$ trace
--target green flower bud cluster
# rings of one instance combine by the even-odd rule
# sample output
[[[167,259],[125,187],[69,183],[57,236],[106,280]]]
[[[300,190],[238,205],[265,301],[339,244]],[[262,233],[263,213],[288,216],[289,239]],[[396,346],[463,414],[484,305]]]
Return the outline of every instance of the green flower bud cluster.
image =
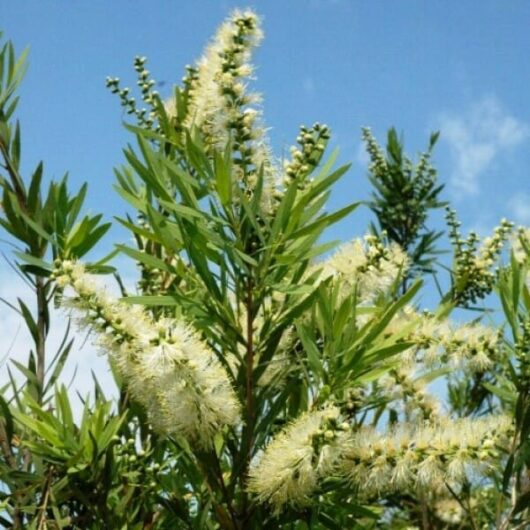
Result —
[[[432,153],[431,151],[427,151],[420,154],[420,157],[415,169],[417,178],[419,182],[429,186],[431,182],[436,181],[437,173],[436,169],[432,166],[430,162]]]
[[[358,271],[360,274],[365,273],[372,269],[379,269],[382,263],[382,262],[390,260],[390,248],[384,244],[383,241],[386,236],[386,232],[383,232],[379,235],[367,234],[364,238],[367,249],[366,255],[367,259],[365,264],[359,266]]]
[[[233,131],[234,136],[233,149],[240,154],[240,158],[235,159],[233,162],[241,166],[252,166],[256,150],[256,146],[252,144],[253,141],[259,139],[261,135],[261,130],[254,128],[254,123],[258,113],[253,109],[248,108],[240,113],[234,113],[231,119],[227,124],[229,129]]]
[[[351,431],[351,425],[347,422],[341,422],[338,417],[334,416],[325,417],[322,422],[319,429],[318,429],[310,435],[311,443],[313,449],[314,463],[317,464],[316,460],[318,455],[320,455],[325,446],[336,440],[340,433],[346,433]]]
[[[512,248],[515,260],[519,263],[530,263],[530,228],[521,226],[520,225],[517,229],[512,242]]]
[[[120,88],[120,80],[117,76],[116,78],[106,77],[106,87],[110,89],[111,93],[116,94],[120,97],[120,104],[128,115],[137,114],[136,99],[130,95],[130,88],[126,87],[124,88]]]
[[[384,174],[388,171],[388,167],[385,156],[384,151],[382,150],[369,127],[362,127],[362,138],[365,143],[367,152],[368,152],[371,162],[369,166],[369,172],[375,175],[380,175]]]
[[[292,146],[291,151],[291,160],[284,162],[284,169],[285,173],[284,182],[285,187],[288,187],[293,181],[297,180],[299,188],[303,189],[305,183],[305,179],[315,168],[319,164],[330,137],[330,129],[325,125],[316,123],[311,127],[301,126],[299,135],[296,140],[299,147]]]
[[[476,302],[491,293],[494,285],[497,271],[492,270],[499,257],[504,246],[509,237],[514,225],[506,219],[502,219],[500,225],[495,229],[492,237],[485,238],[479,249],[480,237],[474,232],[470,232],[467,239],[463,239],[459,230],[461,224],[456,217],[456,212],[448,207],[446,217],[449,228],[449,237],[454,250],[454,261],[452,297],[457,304],[464,307]]]
[[[352,417],[366,404],[367,398],[367,392],[365,387],[360,386],[360,387],[351,388],[346,391],[344,402],[341,407],[341,411],[345,416]]]
[[[121,473],[126,474],[129,479],[139,484],[152,490],[156,488],[158,483],[158,478],[163,470],[161,465],[155,462],[151,462],[147,465],[146,459],[148,455],[144,449],[138,449],[135,438],[130,438],[125,440],[118,436],[114,436],[116,443],[114,451],[114,455],[116,463],[121,469]]]
[[[134,438],[130,438],[126,440],[124,440],[116,435],[114,438],[117,443],[115,447],[115,454],[117,462],[121,463],[127,467],[137,467],[139,460],[138,456],[144,456],[145,453],[142,450],[140,455],[136,448],[136,442]]]
[[[519,366],[522,378],[524,378],[527,383],[530,384],[530,316],[526,314],[526,318],[520,317],[520,327],[521,331],[515,343],[515,355],[519,362]]]
[[[185,65],[186,74],[182,78],[183,89],[187,94],[191,90],[194,84],[198,79],[198,69],[191,65]]]
[[[164,277],[159,269],[148,267],[142,264],[141,271],[141,277],[138,281],[138,287],[142,294],[159,295],[166,293]]]
[[[151,89],[157,83],[150,77],[150,73],[145,67],[146,57],[136,56],[134,60],[134,68],[137,73],[137,84],[140,90],[142,100],[151,108],[138,108],[136,99],[130,95],[130,90],[128,87],[120,88],[120,79],[116,77],[115,78],[109,77],[106,78],[106,87],[110,89],[111,93],[119,95],[120,103],[128,115],[135,115],[139,125],[150,129],[154,125],[156,114],[156,103],[159,96],[158,92]]]
[[[159,93],[151,88],[157,83],[150,76],[150,72],[145,67],[146,57],[136,56],[134,60],[134,68],[137,73],[137,84],[141,92],[142,100],[152,109],[147,115],[147,109],[143,108],[136,111],[137,118],[140,125],[149,128],[153,126],[156,115],[156,111],[155,110],[157,101],[159,101]]]

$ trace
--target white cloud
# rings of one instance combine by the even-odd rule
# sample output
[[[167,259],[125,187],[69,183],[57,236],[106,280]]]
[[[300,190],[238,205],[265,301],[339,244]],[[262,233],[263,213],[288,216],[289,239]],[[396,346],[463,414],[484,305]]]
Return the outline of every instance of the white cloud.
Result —
[[[454,162],[454,170],[451,176],[451,183],[459,193],[474,194],[479,191],[480,176],[495,162],[496,158],[507,150],[518,145],[528,137],[530,129],[526,124],[509,114],[496,97],[485,97],[473,104],[468,111],[462,114],[445,113],[440,116],[439,123],[441,131],[441,138],[449,144]]]
[[[512,196],[508,203],[512,218],[518,223],[525,225],[530,225],[530,194],[524,193],[519,193],[519,194]]]

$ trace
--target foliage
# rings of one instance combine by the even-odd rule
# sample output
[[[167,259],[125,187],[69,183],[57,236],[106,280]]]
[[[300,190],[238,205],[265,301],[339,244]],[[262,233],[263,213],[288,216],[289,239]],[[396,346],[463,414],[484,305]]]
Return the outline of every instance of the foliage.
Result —
[[[399,138],[395,129],[391,128],[388,132],[387,138],[386,153],[378,145],[369,128],[363,128],[363,137],[371,163],[369,167],[369,178],[374,189],[372,199],[367,203],[377,217],[379,229],[385,233],[390,240],[396,242],[410,255],[412,262],[410,269],[405,278],[428,272],[433,272],[436,253],[436,243],[443,233],[428,229],[426,224],[430,210],[442,207],[445,203],[439,200],[439,196],[444,186],[437,184],[437,172],[431,163],[432,152],[440,133],[431,134],[427,150],[420,154],[418,163],[414,164],[410,158],[405,155],[403,143]]]
[[[12,375],[0,395],[0,523],[4,528],[131,529],[205,528],[210,529],[526,528],[529,519],[530,341],[529,232],[519,231],[506,266],[499,261],[510,227],[505,221],[480,252],[475,235],[463,242],[450,217],[451,240],[456,247],[451,286],[431,312],[420,308],[424,274],[434,270],[439,234],[425,227],[429,211],[443,205],[429,160],[436,134],[415,167],[406,156],[394,130],[389,132],[386,158],[366,129],[374,196],[370,204],[382,230],[342,245],[321,242],[326,230],[358,208],[358,202],[332,212],[325,208],[332,187],[349,169],[335,166],[338,153],[324,154],[331,131],[321,123],[302,128],[290,158],[281,164],[271,153],[257,95],[246,86],[252,74],[251,53],[262,38],[259,19],[251,12],[236,12],[223,24],[198,65],[188,68],[182,84],[163,102],[141,56],[134,63],[144,109],[116,77],[106,83],[135,122],[125,125],[135,140],[124,149],[125,164],[116,170],[117,192],[136,213],[117,220],[132,233],[134,244],[117,244],[115,250],[137,262],[141,273],[135,291],[114,299],[101,282],[102,275],[114,272],[107,256],[91,264],[87,257],[109,228],[100,215],[81,217],[86,187],[71,195],[66,178],[43,189],[43,164],[26,180],[20,172],[20,128],[13,118],[25,63],[7,43],[0,54],[0,130],[2,206],[0,221],[15,248],[13,268],[32,286],[36,309],[21,300],[10,306],[20,313],[34,341],[27,364],[12,362],[25,378],[20,386]],[[75,397],[59,382],[63,365],[77,351],[68,329],[57,353],[49,357],[46,344],[54,301],[64,309],[107,356],[120,393],[116,400],[106,396],[95,378],[93,396],[82,396],[82,412],[76,417]],[[455,308],[478,302],[492,291],[498,295],[503,322],[476,318],[460,324],[449,317]],[[428,386],[449,385],[445,404]]]
[[[495,274],[491,269],[495,264],[513,228],[513,224],[504,218],[494,232],[493,236],[486,238],[479,249],[478,245],[480,238],[473,230],[464,241],[459,231],[460,222],[456,219],[456,213],[448,207],[446,216],[450,230],[449,235],[451,243],[454,249],[454,261],[452,279],[451,298],[458,304],[465,307],[484,298],[492,292],[496,279]]]

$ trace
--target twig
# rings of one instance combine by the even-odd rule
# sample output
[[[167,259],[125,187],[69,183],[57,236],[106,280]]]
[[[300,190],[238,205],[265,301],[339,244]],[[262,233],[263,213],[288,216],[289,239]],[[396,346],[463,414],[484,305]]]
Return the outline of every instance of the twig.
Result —
[[[39,515],[37,525],[37,530],[42,530],[46,528],[46,512],[49,499],[50,495],[50,491],[51,481],[53,474],[53,466],[50,466],[47,475],[46,480],[44,485],[42,502],[39,508]]]

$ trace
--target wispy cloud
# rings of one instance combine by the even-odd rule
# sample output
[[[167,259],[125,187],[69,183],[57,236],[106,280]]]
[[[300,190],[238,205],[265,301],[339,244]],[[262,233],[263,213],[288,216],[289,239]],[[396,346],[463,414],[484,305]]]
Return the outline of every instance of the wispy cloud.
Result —
[[[485,97],[475,103],[464,114],[445,113],[440,116],[439,123],[443,140],[449,144],[454,164],[454,170],[451,176],[451,183],[458,192],[466,194],[474,194],[479,191],[481,175],[490,168],[499,155],[523,142],[528,136],[530,132],[529,126],[508,113],[496,97]]]
[[[530,194],[526,193],[519,193],[516,195],[512,196],[508,203],[513,220],[520,224],[526,225],[530,225]]]

